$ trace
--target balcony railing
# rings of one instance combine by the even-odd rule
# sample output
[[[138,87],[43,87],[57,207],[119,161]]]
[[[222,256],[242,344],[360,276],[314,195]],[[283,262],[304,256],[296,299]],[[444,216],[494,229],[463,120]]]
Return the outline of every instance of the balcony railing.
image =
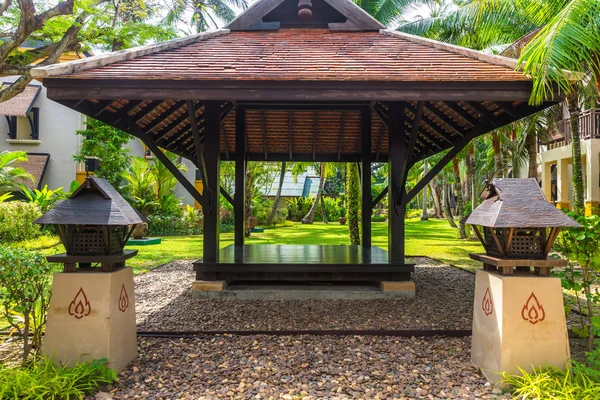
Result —
[[[600,139],[600,108],[584,110],[580,115],[580,136],[582,140],[589,139]],[[551,149],[561,147],[570,144],[572,136],[571,133],[571,126],[569,120],[562,120],[557,123],[557,128],[553,139],[548,142],[548,148]]]

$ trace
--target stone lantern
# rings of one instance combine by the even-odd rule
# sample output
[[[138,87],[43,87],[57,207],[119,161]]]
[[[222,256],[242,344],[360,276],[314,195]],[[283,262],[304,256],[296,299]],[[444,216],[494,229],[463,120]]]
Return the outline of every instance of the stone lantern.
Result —
[[[47,261],[64,264],[64,270],[54,276],[43,350],[46,356],[61,364],[70,364],[104,358],[108,359],[110,368],[119,371],[137,356],[134,285],[132,269],[125,266],[126,260],[136,255],[138,250],[124,250],[124,246],[136,225],[146,222],[146,218],[128,204],[118,192],[104,179],[89,177],[69,198],[39,218],[35,223],[53,225],[65,248],[65,253],[48,256]]]
[[[536,179],[496,179],[487,183],[482,194],[483,201],[465,221],[471,225],[486,251],[486,254],[470,254],[471,259],[483,262],[483,270],[477,270],[476,277],[471,358],[489,380],[495,382],[500,380],[502,372],[517,374],[519,367],[525,370],[551,365],[564,369],[570,353],[560,278],[550,277],[550,268],[566,266],[567,260],[547,257],[561,228],[581,226],[550,204],[545,198]]]

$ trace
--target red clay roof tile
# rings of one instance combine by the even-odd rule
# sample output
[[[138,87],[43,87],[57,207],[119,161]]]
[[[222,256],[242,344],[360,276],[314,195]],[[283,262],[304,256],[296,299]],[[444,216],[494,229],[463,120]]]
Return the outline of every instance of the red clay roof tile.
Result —
[[[235,32],[129,60],[75,73],[64,77],[87,79],[142,79],[241,80],[402,81],[528,81],[528,77],[508,67],[490,63],[459,54],[376,32],[332,32],[326,29],[282,29],[275,31],[257,31]]]

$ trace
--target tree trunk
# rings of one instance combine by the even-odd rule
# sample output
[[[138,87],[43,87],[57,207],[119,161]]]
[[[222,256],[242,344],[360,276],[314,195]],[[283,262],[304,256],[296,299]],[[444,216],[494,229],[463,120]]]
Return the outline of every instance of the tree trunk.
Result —
[[[318,190],[314,201],[309,211],[305,217],[301,219],[302,224],[313,224],[316,212],[316,211],[319,206],[325,179],[324,175],[325,165],[324,163],[319,163],[319,170],[320,168],[319,174],[320,180]]]
[[[252,174],[249,167],[247,169],[246,175],[245,190],[245,213],[246,217],[245,226],[245,236],[248,237],[251,235],[249,220],[250,217],[252,217]]]
[[[442,205],[441,198],[442,190],[440,186],[437,182],[437,180],[433,180],[429,183],[430,187],[432,196],[434,204],[435,213],[435,217],[439,219],[443,219]]]
[[[277,212],[278,206],[280,199],[282,188],[284,182],[285,174],[287,166],[286,165],[286,161],[283,161],[281,164],[280,178],[278,187],[271,212],[266,222],[267,226],[271,225],[274,218]]]
[[[572,156],[572,167],[573,205],[573,211],[578,214],[583,215],[584,213],[584,185],[582,168],[581,151],[580,128],[579,114],[578,93],[574,91],[567,95],[567,99],[570,118],[571,134]]]
[[[351,245],[360,245],[359,217],[360,199],[360,187],[358,167],[356,163],[346,163],[346,206],[347,222],[349,229],[350,241]]]
[[[423,196],[422,203],[422,209],[421,220],[424,221],[428,220],[427,203],[427,186],[424,186],[422,193],[423,193],[422,198]],[[424,175],[426,175],[428,171],[428,166],[427,162],[425,162],[424,167]]]
[[[452,161],[453,165],[453,173],[455,180],[454,188],[457,201],[457,214],[460,221],[464,216],[464,207],[462,189],[459,166],[459,163],[455,156]],[[461,239],[466,239],[467,237],[465,224],[459,221],[459,230]]]
[[[325,202],[324,201],[324,197],[322,194],[320,203],[321,207],[323,223],[327,224],[328,222],[326,214]]]
[[[470,198],[471,204],[471,210],[475,209],[477,205],[476,202],[476,187],[475,183],[476,169],[476,163],[474,151],[474,145],[475,144],[471,143],[468,149],[468,153],[466,158],[467,174],[467,197]]]
[[[451,227],[456,228],[457,228],[457,226],[455,222],[451,211],[449,193],[449,185],[447,184],[443,184],[443,207],[445,216],[449,223]]]
[[[528,178],[538,178],[537,169],[537,135],[531,132],[526,135],[526,143],[525,143],[528,155]]]
[[[498,132],[494,131],[492,134],[492,145],[494,157],[495,169],[495,176],[498,178],[504,178],[505,176],[504,164],[502,158],[502,154],[500,144],[500,138]]]

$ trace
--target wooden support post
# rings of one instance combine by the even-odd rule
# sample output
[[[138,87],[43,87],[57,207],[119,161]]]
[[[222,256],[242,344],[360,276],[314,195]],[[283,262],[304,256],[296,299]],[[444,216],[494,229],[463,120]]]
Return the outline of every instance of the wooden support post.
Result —
[[[220,109],[219,102],[206,102],[204,116],[205,122],[203,153],[206,172],[203,176],[204,182],[203,196],[205,201],[203,205],[204,219],[204,229],[203,240],[204,244],[203,253],[203,258],[204,262],[217,262],[219,258],[220,207]]]
[[[398,102],[394,102],[388,104],[389,110],[388,116],[389,138],[389,149],[388,153],[389,175],[389,206],[388,217],[389,221],[388,230],[388,247],[389,261],[396,263],[404,263],[405,251],[405,233],[404,229],[405,207],[403,199],[406,190],[401,185],[404,173],[403,169],[404,165],[404,161],[406,157],[405,107],[404,103]]]
[[[361,113],[361,165],[362,211],[362,246],[365,248],[370,248],[372,244],[371,218],[373,206],[373,202],[371,192],[371,108],[364,108]]]
[[[234,234],[235,240],[234,242],[236,246],[243,246],[245,235],[245,185],[246,169],[245,156],[246,152],[245,117],[245,109],[239,106],[236,111],[236,126],[235,177],[234,212]]]

